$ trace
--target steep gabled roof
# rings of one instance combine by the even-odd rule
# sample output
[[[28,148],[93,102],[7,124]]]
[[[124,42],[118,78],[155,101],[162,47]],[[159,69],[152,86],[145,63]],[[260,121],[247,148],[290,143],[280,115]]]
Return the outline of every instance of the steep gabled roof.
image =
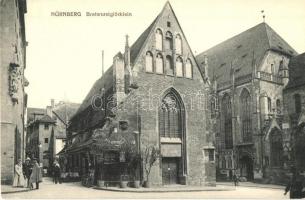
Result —
[[[112,67],[108,68],[104,75],[96,81],[91,89],[85,98],[74,116],[78,114],[84,110],[89,106],[91,105],[92,98],[96,95],[100,95],[102,91],[103,87],[106,92],[109,88],[111,88],[113,84],[113,67],[111,66]],[[73,118],[72,116],[71,118]]]
[[[231,80],[230,75],[231,69],[231,65],[236,71],[235,78],[246,75],[251,74],[254,64],[258,66],[261,62],[267,50],[273,50],[288,55],[292,56],[297,55],[297,52],[285,41],[268,25],[265,23],[261,23],[221,43],[198,55],[196,58],[199,64],[204,61],[204,55],[208,55],[208,70],[210,77],[215,76],[217,79],[218,83],[223,83],[227,82]]]
[[[305,72],[305,53],[304,53],[290,59],[289,66],[289,81],[285,89],[287,89],[297,87],[303,85],[305,85],[305,76],[304,78]]]
[[[56,123],[56,121],[49,116],[48,115],[44,115],[43,117],[37,120],[37,122],[44,123]]]
[[[42,116],[46,114],[46,110],[42,108],[36,108],[28,107],[27,110],[27,122],[29,122],[34,121],[34,117],[35,115],[35,120],[42,117]]]

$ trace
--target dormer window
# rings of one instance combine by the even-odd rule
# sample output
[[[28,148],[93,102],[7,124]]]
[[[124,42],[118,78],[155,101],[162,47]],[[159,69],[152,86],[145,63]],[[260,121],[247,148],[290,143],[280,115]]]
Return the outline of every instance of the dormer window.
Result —
[[[162,42],[163,38],[163,35],[161,30],[159,29],[157,29],[156,32],[155,36],[156,40],[156,49],[162,51],[163,47],[162,49],[163,44]]]

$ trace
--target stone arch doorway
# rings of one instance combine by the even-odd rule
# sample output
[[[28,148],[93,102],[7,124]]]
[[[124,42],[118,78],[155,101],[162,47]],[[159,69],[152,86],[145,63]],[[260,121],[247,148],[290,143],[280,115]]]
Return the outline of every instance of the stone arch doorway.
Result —
[[[162,182],[164,185],[181,183],[183,182],[182,177],[185,177],[186,173],[186,165],[185,126],[185,111],[183,102],[181,97],[175,89],[171,88],[164,93],[159,109],[159,131],[160,143],[162,159],[161,165],[162,177]]]
[[[252,180],[253,180],[254,176],[253,169],[253,160],[249,155],[245,154],[241,156],[239,160],[240,168],[240,176],[243,177],[247,178],[247,181]]]

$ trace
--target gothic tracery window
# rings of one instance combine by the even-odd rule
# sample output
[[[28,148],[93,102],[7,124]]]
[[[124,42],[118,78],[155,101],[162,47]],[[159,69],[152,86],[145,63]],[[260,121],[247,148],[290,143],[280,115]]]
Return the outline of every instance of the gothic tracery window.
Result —
[[[231,103],[231,99],[229,95],[227,94],[225,94],[222,100],[222,128],[223,126],[225,148],[227,149],[231,149],[233,147],[233,143],[232,126],[232,114]]]
[[[245,89],[244,89],[241,94],[240,100],[241,102],[241,116],[242,130],[242,134],[243,142],[251,142],[252,140],[252,132],[251,113],[251,100],[249,92]]]
[[[181,138],[182,134],[182,129],[183,121],[182,123],[183,117],[183,111],[182,106],[180,102],[174,93],[170,92],[162,100],[159,112],[159,116],[160,136],[162,137]]]

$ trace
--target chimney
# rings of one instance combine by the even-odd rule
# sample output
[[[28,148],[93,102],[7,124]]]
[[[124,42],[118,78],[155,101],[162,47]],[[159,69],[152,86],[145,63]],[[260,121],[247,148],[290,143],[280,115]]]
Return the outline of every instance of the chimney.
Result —
[[[125,70],[124,69],[125,73],[125,93],[128,93],[129,87],[130,86],[132,81],[131,78],[132,80],[132,75],[130,63],[130,52],[129,41],[129,37],[130,36],[126,35],[125,48],[124,56]]]
[[[46,109],[46,114],[52,118],[53,115],[52,112],[53,111],[52,106],[47,106]]]
[[[51,99],[51,106],[53,110],[55,106],[55,100],[53,99]]]
[[[125,69],[124,58],[121,52],[119,52],[113,59],[113,68],[114,86],[115,84],[114,90],[115,95],[116,93],[116,102],[118,103],[122,101],[125,96]]]

